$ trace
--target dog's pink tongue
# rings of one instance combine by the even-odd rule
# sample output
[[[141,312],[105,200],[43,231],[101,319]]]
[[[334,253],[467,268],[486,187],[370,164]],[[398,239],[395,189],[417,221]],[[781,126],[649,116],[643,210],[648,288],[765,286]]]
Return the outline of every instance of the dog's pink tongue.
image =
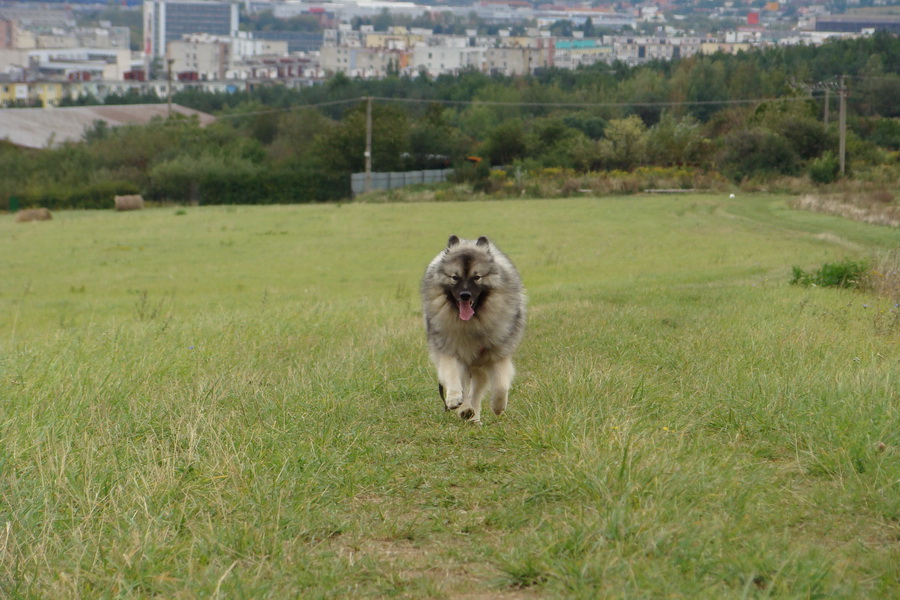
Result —
[[[466,321],[470,320],[475,313],[473,308],[471,302],[467,301],[458,301],[459,311],[459,315],[460,319]]]

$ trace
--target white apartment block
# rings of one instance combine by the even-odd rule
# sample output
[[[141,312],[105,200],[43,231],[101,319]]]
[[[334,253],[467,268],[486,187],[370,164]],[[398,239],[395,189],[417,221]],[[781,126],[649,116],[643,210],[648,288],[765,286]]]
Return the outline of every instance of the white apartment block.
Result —
[[[227,78],[237,62],[258,57],[282,57],[288,54],[287,41],[260,40],[254,39],[244,31],[235,36],[214,36],[205,34],[185,35],[182,40],[168,42],[167,58],[173,61],[173,72],[178,73],[196,73],[200,80],[208,81]]]
[[[324,46],[320,52],[320,61],[321,67],[325,73],[343,73],[351,77],[358,77],[366,79],[386,77],[393,68],[400,71],[408,68],[409,53],[403,51],[382,49],[339,46]]]
[[[553,52],[551,47],[540,48],[518,47],[500,47],[498,48],[488,48],[485,53],[485,63],[487,72],[494,74],[499,74],[511,76],[533,74],[535,70],[552,66]]]
[[[620,60],[630,65],[634,65],[653,60],[670,60],[687,57],[701,53],[702,49],[702,41],[698,38],[641,37],[615,36],[604,36],[604,42],[612,47],[615,59]]]
[[[132,53],[127,49],[67,48],[59,49],[0,49],[0,72],[13,73],[17,68],[22,70],[22,77],[26,69],[32,72],[32,75],[50,80],[124,80],[125,73],[139,65],[140,61],[132,58]]]
[[[482,72],[487,69],[486,55],[487,49],[483,47],[453,46],[420,46],[413,48],[409,65],[411,73],[426,73],[433,78],[443,74],[457,74],[462,71],[473,68]]]
[[[15,47],[21,49],[58,49],[75,48],[130,49],[130,30],[126,27],[86,28],[77,27],[67,28],[56,27],[40,31],[34,31],[18,28]]]
[[[199,79],[206,80],[224,79],[231,62],[231,55],[230,44],[226,42],[213,40],[201,41],[185,39],[184,40],[167,42],[167,59],[172,61],[172,71],[177,74],[184,73],[195,73]]]

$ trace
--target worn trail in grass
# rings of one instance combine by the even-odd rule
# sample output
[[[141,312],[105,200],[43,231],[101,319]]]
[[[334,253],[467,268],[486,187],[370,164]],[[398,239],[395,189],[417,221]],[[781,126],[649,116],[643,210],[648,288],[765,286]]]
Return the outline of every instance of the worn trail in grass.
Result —
[[[867,255],[892,244],[891,230],[788,210],[779,197],[724,198],[698,195],[485,203],[234,208],[158,209],[132,214],[64,212],[48,223],[20,225],[0,216],[0,252],[5,262],[0,292],[0,596],[37,597],[494,597],[895,597],[900,589],[900,476],[898,410],[900,315],[894,300],[861,292],[789,286],[790,268]],[[416,287],[423,268],[451,234],[491,236],[517,262],[530,296],[530,319],[508,414],[475,428],[442,411],[425,351]]]

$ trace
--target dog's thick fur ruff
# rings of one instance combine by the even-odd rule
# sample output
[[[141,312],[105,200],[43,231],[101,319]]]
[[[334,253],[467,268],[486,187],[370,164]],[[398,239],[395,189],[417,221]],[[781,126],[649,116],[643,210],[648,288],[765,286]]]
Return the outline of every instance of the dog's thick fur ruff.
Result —
[[[498,416],[506,409],[509,389],[514,375],[512,358],[525,332],[526,298],[518,271],[506,255],[483,236],[475,240],[463,240],[454,235],[449,238],[447,247],[433,259],[426,269],[421,285],[425,324],[430,356],[437,369],[440,393],[447,410],[456,410],[461,418],[480,423],[482,397],[490,388],[491,408]]]

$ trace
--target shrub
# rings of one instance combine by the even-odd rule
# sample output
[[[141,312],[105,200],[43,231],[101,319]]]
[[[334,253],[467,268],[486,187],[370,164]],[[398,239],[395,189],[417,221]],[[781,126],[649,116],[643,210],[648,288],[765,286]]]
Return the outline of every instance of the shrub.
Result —
[[[151,183],[148,193],[154,199],[202,201],[209,204],[258,204],[266,202],[266,192],[264,184],[263,169],[251,161],[237,157],[222,157],[211,154],[202,154],[198,156],[184,155],[154,165],[149,171]]]
[[[773,132],[763,129],[733,131],[724,138],[724,151],[721,161],[721,171],[737,182],[746,178],[761,177],[771,177],[777,175],[795,175],[799,168],[799,158],[785,138]]]
[[[505,165],[525,156],[527,151],[527,145],[525,133],[522,122],[518,120],[507,120],[489,131],[482,148],[483,154],[487,156],[493,165]]]
[[[878,119],[873,125],[869,140],[876,145],[892,150],[896,150],[900,149],[900,121],[893,119]]]
[[[803,159],[808,160],[820,155],[830,147],[834,147],[835,142],[820,122],[810,118],[797,117],[784,120],[776,124],[774,130],[787,140],[790,144],[792,149]]]
[[[450,179],[454,182],[459,183],[471,183],[476,191],[484,191],[490,188],[490,180],[491,170],[489,164],[484,160],[475,162],[463,161],[455,165],[453,174]]]
[[[140,190],[135,183],[128,181],[103,180],[79,185],[71,185],[54,181],[37,183],[28,186],[22,196],[22,206],[42,206],[52,210],[67,209],[105,209],[113,207],[115,195],[124,195],[139,194]]]
[[[633,115],[626,118],[610,121],[605,131],[605,137],[599,142],[598,151],[600,161],[605,167],[613,169],[630,170],[640,165],[646,157],[647,139],[647,128],[639,117]]]
[[[869,267],[865,261],[853,261],[848,259],[840,262],[826,263],[815,272],[808,272],[795,265],[792,269],[792,284],[808,286],[851,288],[861,288],[867,286]]]
[[[826,152],[820,157],[812,160],[808,166],[808,173],[810,178],[814,183],[823,184],[827,184],[835,182],[839,178],[840,172],[840,163],[838,158],[831,152]]]

